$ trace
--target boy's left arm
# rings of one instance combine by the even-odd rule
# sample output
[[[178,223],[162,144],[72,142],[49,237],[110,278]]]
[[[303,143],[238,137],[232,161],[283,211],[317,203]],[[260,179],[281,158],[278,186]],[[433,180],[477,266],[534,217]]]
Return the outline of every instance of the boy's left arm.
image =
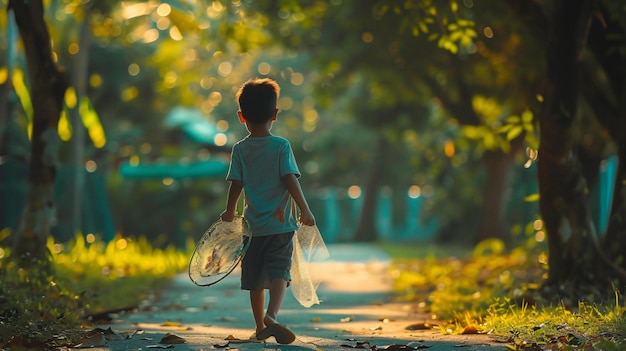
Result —
[[[229,188],[227,200],[226,210],[220,216],[223,221],[228,222],[232,222],[234,218],[236,210],[236,206],[239,198],[241,194],[243,187],[243,183],[240,181],[231,181]]]
[[[304,195],[299,182],[295,174],[286,174],[282,179],[288,191],[296,203],[300,210],[300,222],[305,225],[311,226],[315,225],[315,218],[310,209]]]

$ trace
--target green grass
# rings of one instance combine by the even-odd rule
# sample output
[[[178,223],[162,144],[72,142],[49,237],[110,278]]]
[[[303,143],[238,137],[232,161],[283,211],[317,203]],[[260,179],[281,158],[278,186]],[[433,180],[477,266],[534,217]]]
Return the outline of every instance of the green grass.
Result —
[[[469,326],[483,333],[489,333],[507,342],[516,350],[541,345],[557,350],[591,347],[610,350],[626,350],[626,306],[617,292],[614,300],[595,304],[579,304],[575,306],[566,306],[539,298],[535,292],[547,278],[546,253],[534,247],[520,248],[505,252],[503,243],[496,240],[489,240],[470,250],[457,247],[452,248],[418,244],[380,244],[392,256],[393,261],[390,273],[394,279],[395,298],[399,301],[414,303],[425,313],[430,314],[443,333],[462,333]]]
[[[41,269],[51,265],[46,261],[28,268],[19,267],[16,261],[12,259],[10,247],[0,242],[0,306],[0,349],[14,336],[21,337],[15,347],[28,347],[25,340],[39,347],[58,347],[67,345],[80,339],[91,325],[88,317],[101,312],[136,307],[143,303],[149,304],[171,280],[173,276],[186,270],[190,250],[179,250],[172,247],[161,249],[154,248],[147,240],[142,238],[135,240],[119,237],[108,243],[98,240],[94,237],[78,235],[67,244],[55,243],[51,237],[48,242],[52,269]],[[7,238],[9,233],[5,230],[0,232],[0,237]]]
[[[89,301],[86,312],[95,312],[137,305],[150,296],[154,296],[176,274],[184,271],[187,267],[189,256],[187,251],[179,250],[173,247],[162,249],[153,248],[145,238],[133,239],[118,237],[108,243],[96,240],[89,244],[80,234],[67,247],[50,241],[48,246],[52,253],[59,284],[72,291],[79,292],[85,291]]]

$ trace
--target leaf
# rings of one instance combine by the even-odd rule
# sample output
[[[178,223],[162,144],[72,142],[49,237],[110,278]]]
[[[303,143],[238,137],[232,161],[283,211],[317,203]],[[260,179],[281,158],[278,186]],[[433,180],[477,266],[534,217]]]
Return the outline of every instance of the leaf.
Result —
[[[353,348],[364,349],[375,349],[376,347],[375,345],[371,345],[369,341],[357,341],[355,345],[343,344],[342,343],[341,347]]]
[[[107,341],[107,340],[103,333],[96,333],[81,340],[81,342],[77,345],[73,347],[76,348],[91,348],[98,347],[106,345]]]
[[[162,322],[161,326],[172,327],[177,327],[181,326],[181,323],[177,322],[169,321],[167,321],[163,323]]]
[[[469,325],[471,326],[466,326],[463,331],[462,334],[478,334],[478,330],[475,326]]]
[[[451,10],[454,14],[455,13],[458,11],[458,3],[456,1],[452,1],[450,4]]]
[[[163,337],[159,343],[162,344],[181,344],[186,342],[186,340],[176,335],[168,333]]]
[[[379,324],[379,325],[375,327],[371,327],[370,330],[373,331],[378,331],[383,329],[383,328],[382,324]]]
[[[514,139],[520,135],[522,133],[523,129],[521,126],[517,125],[510,129],[507,133],[506,139],[509,141],[513,140]]]
[[[539,201],[540,197],[539,193],[534,193],[536,194],[532,194],[525,197],[524,198],[523,200],[526,202],[534,202]]]
[[[378,349],[391,351],[408,350],[415,350],[415,348],[411,346],[402,344],[391,344]]]
[[[532,123],[534,115],[533,114],[530,110],[525,110],[521,115],[521,119],[524,124]]]
[[[428,330],[433,328],[436,324],[435,325],[425,322],[418,322],[405,327],[406,330]]]
[[[480,126],[464,126],[461,131],[464,136],[470,139],[481,139],[484,133],[484,129]]]
[[[515,126],[511,124],[506,124],[502,126],[496,131],[499,133],[504,133],[508,131]]]

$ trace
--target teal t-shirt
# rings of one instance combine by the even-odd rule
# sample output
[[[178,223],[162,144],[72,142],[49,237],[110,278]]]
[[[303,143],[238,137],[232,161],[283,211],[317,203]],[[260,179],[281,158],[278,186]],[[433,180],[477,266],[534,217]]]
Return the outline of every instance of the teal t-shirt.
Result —
[[[292,199],[281,178],[288,174],[295,174],[298,178],[300,174],[289,142],[284,138],[271,135],[266,137],[246,137],[235,144],[232,150],[230,166],[226,179],[230,181],[241,181],[243,185],[245,200],[244,216],[250,224],[253,236],[264,236],[289,232],[298,229],[298,224],[292,210]]]

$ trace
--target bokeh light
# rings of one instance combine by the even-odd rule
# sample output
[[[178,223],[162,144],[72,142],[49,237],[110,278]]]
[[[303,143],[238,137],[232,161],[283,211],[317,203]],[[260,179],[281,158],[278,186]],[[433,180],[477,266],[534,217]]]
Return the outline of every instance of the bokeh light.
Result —
[[[127,240],[123,238],[121,238],[116,241],[116,248],[119,250],[123,250],[127,248],[128,244]]]
[[[216,127],[219,132],[226,132],[229,128],[229,122],[225,120],[220,120],[216,122]]]
[[[227,136],[223,133],[217,133],[219,134],[215,135],[214,140],[215,145],[219,146],[223,146],[226,145],[227,141]]]
[[[221,62],[218,67],[218,72],[221,76],[225,77],[231,74],[233,67],[231,63],[227,61],[223,61],[225,62]]]
[[[88,160],[85,164],[85,168],[87,172],[92,173],[96,171],[97,169],[97,163],[93,160]]]
[[[258,66],[257,69],[260,75],[268,75],[271,71],[271,66],[269,63],[265,62],[261,62]]]
[[[133,76],[137,76],[140,72],[140,67],[138,64],[134,63],[133,63],[129,65],[128,70],[129,75]]]
[[[352,199],[356,199],[360,197],[362,193],[362,191],[360,187],[356,185],[353,185],[348,188],[348,196]]]
[[[411,198],[417,198],[421,196],[421,188],[417,185],[412,185],[408,190],[408,196]]]

